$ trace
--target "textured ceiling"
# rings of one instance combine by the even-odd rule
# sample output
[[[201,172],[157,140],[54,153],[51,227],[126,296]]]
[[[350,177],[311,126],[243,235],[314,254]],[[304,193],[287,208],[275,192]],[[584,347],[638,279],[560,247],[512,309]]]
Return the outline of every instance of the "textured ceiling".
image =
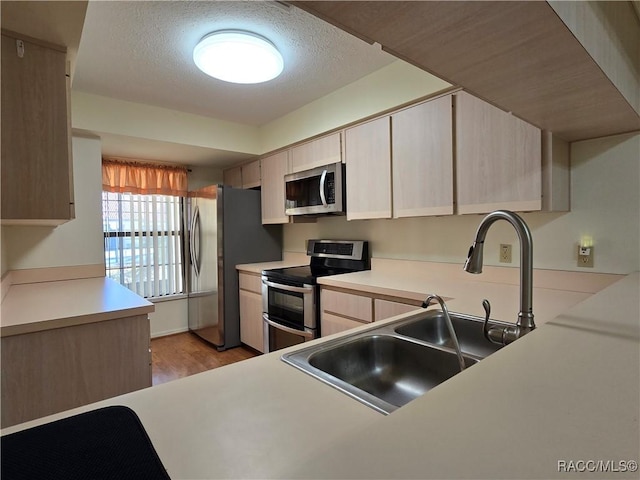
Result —
[[[376,45],[370,45],[296,8],[269,1],[91,1],[88,6],[73,83],[74,90],[252,125],[261,125],[277,118],[391,63],[396,59],[383,51]],[[285,72],[274,81],[253,85],[234,85],[208,77],[197,69],[192,60],[192,48],[206,34],[219,29],[240,29],[251,30],[268,38],[279,48],[285,59]]]

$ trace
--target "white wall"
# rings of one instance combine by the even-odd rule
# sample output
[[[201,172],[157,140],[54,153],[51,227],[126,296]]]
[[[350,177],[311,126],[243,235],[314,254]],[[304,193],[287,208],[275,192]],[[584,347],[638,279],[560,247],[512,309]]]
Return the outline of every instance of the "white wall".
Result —
[[[187,315],[187,298],[180,299],[154,302],[155,307],[155,311],[149,315],[150,319],[151,337],[157,337],[186,331],[188,330]]]
[[[164,108],[125,101],[80,92],[72,91],[71,99],[73,127],[92,132],[106,133],[159,141],[253,154],[259,154],[258,128],[217,119],[171,110]]]
[[[3,250],[6,249],[5,258],[8,268],[12,270],[49,267],[104,264],[102,225],[101,188],[102,188],[100,139],[96,138],[72,137],[75,208],[76,219],[56,227],[16,226],[4,226],[2,230],[3,234]]]
[[[195,190],[210,185],[223,183],[223,171],[219,169],[204,167],[198,167],[194,166],[189,169],[191,170],[188,174],[188,190]]]
[[[571,145],[571,197],[572,207],[569,213],[529,213],[521,215],[531,228],[534,241],[534,268],[627,274],[640,269],[640,136],[636,133],[578,142]],[[482,215],[465,215],[384,220],[346,221],[346,217],[320,218],[316,224],[293,224],[284,226],[284,250],[303,253],[306,240],[312,238],[347,238],[370,240],[373,257],[408,259],[455,263],[463,263]],[[516,234],[507,222],[499,222],[490,228],[485,245],[485,262],[489,265],[511,266],[497,262],[499,243],[513,243],[513,266],[518,267],[519,251]],[[593,237],[595,257],[593,269],[577,268],[577,244],[584,235]]]
[[[262,152],[268,152],[359,120],[397,106],[431,94],[451,86],[446,82],[403,61],[397,61],[391,64],[263,126],[259,130]]]

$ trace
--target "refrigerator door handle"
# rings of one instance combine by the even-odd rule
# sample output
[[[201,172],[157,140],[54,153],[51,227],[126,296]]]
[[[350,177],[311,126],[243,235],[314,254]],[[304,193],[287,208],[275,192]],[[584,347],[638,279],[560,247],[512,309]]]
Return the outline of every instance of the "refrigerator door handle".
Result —
[[[190,252],[191,262],[193,266],[196,276],[199,276],[200,272],[200,225],[200,219],[199,210],[196,205],[192,218],[191,223],[191,234],[189,239],[190,245]]]

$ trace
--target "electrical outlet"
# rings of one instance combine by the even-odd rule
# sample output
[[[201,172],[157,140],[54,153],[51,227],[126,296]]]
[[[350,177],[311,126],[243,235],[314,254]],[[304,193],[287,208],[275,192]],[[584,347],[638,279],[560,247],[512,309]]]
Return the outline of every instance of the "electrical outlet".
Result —
[[[577,263],[578,267],[582,267],[593,268],[594,266],[594,246],[586,247],[578,246],[578,259]]]
[[[499,261],[502,263],[511,263],[512,261],[512,245],[510,244],[500,244]]]

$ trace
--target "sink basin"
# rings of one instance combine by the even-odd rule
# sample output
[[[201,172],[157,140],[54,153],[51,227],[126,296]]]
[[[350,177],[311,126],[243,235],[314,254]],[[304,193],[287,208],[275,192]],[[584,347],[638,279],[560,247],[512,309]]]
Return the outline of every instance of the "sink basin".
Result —
[[[457,356],[450,352],[415,343],[389,335],[369,335],[354,339],[333,348],[314,353],[307,359],[311,366],[343,381],[355,388],[363,391],[395,407],[400,407],[451,377],[460,371]],[[467,357],[465,361],[467,367],[478,361]]]
[[[480,318],[453,313],[449,314],[462,352],[483,358],[502,348],[502,345],[491,343],[484,338],[483,329],[483,322]],[[447,327],[445,318],[441,311],[431,310],[422,318],[405,323],[395,328],[397,334],[421,340],[434,345],[443,346],[453,349],[453,344]],[[492,325],[504,323],[491,320]]]
[[[441,311],[432,310],[422,312],[419,316],[401,320],[325,342],[315,344],[283,355],[282,360],[382,413],[390,413],[460,372],[458,360],[447,330],[444,317]],[[463,354],[466,367],[470,367],[485,357],[502,347],[491,343],[483,337],[483,323],[481,318],[453,313],[451,317]]]

